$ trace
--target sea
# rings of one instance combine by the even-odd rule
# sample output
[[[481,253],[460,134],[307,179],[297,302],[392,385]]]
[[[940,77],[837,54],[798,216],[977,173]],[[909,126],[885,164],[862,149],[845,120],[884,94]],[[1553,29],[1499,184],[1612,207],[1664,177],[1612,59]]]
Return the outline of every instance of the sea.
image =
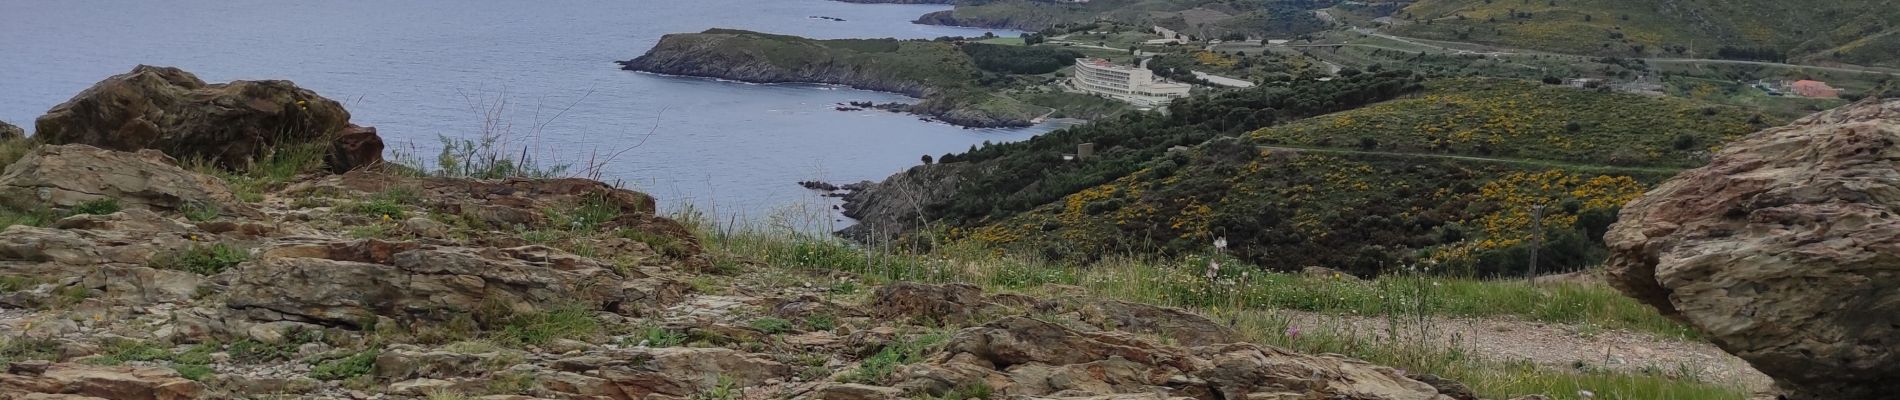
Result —
[[[470,139],[487,132],[505,132],[506,145],[554,164],[569,164],[573,174],[597,173],[598,178],[655,195],[666,211],[695,211],[720,220],[832,229],[851,223],[836,212],[836,200],[798,186],[799,181],[853,182],[879,179],[919,163],[922,156],[962,151],[980,143],[1020,141],[1074,122],[1062,120],[1020,129],[967,129],[884,111],[836,111],[835,104],[851,101],[915,101],[899,95],[820,85],[763,85],[622,71],[614,62],[639,56],[666,34],[732,28],[819,38],[931,38],[943,36],[1015,35],[1021,32],[920,25],[908,21],[947,6],[858,4],[819,0],[408,0],[240,1],[0,0],[0,119],[32,130],[32,120],[98,81],[142,64],[179,67],[209,81],[283,79],[345,104],[356,124],[376,127],[392,150],[427,164],[441,150],[441,138]]]

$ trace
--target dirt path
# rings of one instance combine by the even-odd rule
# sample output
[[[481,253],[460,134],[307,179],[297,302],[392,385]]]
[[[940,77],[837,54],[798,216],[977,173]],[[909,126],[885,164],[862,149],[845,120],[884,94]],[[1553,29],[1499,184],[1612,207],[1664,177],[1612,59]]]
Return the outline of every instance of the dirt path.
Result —
[[[1295,152],[1367,155],[1430,158],[1515,164],[1557,168],[1580,168],[1596,170],[1674,174],[1682,169],[1657,167],[1624,167],[1597,165],[1530,159],[1480,157],[1449,154],[1369,151],[1321,148],[1277,146],[1259,146],[1260,149]]]
[[[1401,322],[1396,325],[1382,317],[1345,316],[1295,311],[1279,311],[1291,325],[1332,332],[1336,334],[1385,339],[1397,333],[1401,340],[1424,340],[1458,348],[1475,357],[1507,362],[1527,361],[1546,368],[1563,370],[1599,369],[1631,373],[1650,373],[1687,378],[1715,384],[1735,385],[1754,392],[1765,391],[1772,384],[1771,380],[1739,359],[1707,343],[1666,339],[1647,334],[1615,330],[1589,329],[1572,325],[1531,322],[1509,319],[1437,318],[1421,322]]]

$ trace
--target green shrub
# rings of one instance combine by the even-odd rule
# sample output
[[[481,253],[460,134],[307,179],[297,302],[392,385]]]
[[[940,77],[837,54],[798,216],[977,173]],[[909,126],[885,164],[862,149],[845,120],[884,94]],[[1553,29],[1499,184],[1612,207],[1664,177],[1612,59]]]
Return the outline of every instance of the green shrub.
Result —
[[[183,377],[195,381],[204,381],[214,375],[216,372],[206,365],[198,364],[174,364],[173,369]]]
[[[70,214],[75,215],[91,214],[92,215],[105,215],[115,213],[121,210],[122,208],[118,200],[114,198],[100,198],[76,205],[70,210]]]
[[[346,379],[368,374],[372,371],[376,357],[380,354],[380,349],[369,349],[340,358],[321,361],[312,368],[309,374],[311,378],[328,381]]]
[[[249,251],[222,243],[216,243],[208,245],[194,243],[188,247],[155,257],[148,262],[148,266],[153,268],[179,270],[204,275],[214,275],[250,259]]]

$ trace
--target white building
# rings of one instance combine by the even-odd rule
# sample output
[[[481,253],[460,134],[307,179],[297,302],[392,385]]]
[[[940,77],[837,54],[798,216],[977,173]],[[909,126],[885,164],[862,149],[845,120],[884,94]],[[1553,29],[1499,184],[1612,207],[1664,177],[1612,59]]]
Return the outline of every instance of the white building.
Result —
[[[1173,99],[1188,96],[1192,85],[1158,79],[1148,69],[1113,64],[1103,59],[1083,58],[1077,60],[1070,85],[1076,89],[1120,100],[1142,107],[1156,107],[1165,105]]]

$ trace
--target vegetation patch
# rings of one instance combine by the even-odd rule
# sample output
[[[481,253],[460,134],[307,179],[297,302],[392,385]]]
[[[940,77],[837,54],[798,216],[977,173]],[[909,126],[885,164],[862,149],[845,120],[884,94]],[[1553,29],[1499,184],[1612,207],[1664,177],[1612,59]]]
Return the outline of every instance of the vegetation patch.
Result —
[[[927,334],[896,342],[888,345],[872,356],[864,359],[857,368],[849,373],[842,381],[870,384],[882,384],[898,367],[922,361],[939,345],[948,338],[943,334]]]
[[[249,260],[251,256],[247,250],[223,243],[204,244],[193,243],[187,247],[156,256],[149,261],[147,265],[152,268],[178,270],[204,275],[214,275]]]
[[[373,370],[376,357],[381,353],[380,349],[371,349],[353,353],[343,357],[319,361],[311,368],[309,376],[314,379],[329,381],[330,380],[341,380],[366,375]]]

